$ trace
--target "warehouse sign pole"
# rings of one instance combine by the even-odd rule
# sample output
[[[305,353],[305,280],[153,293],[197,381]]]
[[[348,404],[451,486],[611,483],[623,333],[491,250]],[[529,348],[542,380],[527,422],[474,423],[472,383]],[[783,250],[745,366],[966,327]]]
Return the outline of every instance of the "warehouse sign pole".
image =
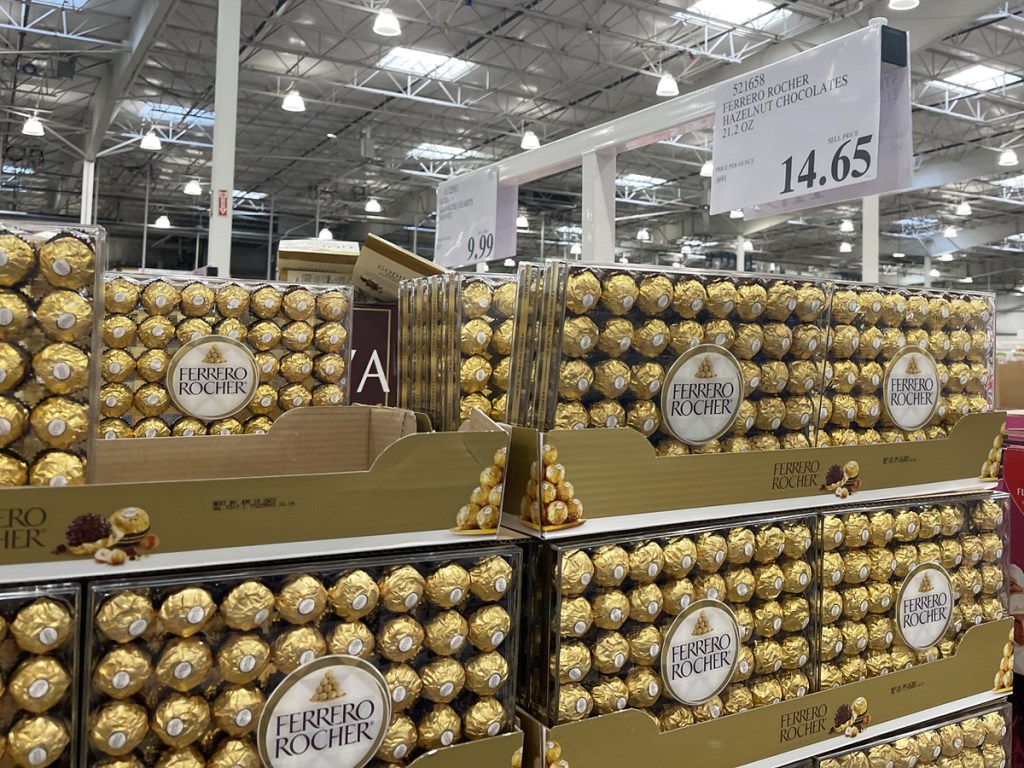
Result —
[[[230,276],[231,260],[233,200],[239,66],[241,0],[218,0],[215,100],[215,115],[210,192],[210,229],[207,264],[211,267],[216,267],[220,276]]]
[[[724,126],[723,88],[733,102],[745,95],[750,104],[733,104],[730,113],[730,148],[740,157],[723,161],[726,187],[718,189],[719,210],[735,193],[741,170],[751,158],[763,164],[774,163],[772,183],[779,188],[749,209],[750,219],[894,191],[911,185],[912,166],[910,112],[909,45],[907,33],[884,25],[880,18],[864,29],[739,78],[750,91],[760,90],[759,78],[775,86],[774,99],[796,90],[788,99],[794,104],[842,92],[849,87],[853,70],[869,72],[853,79],[864,84],[872,80],[875,87],[863,89],[855,113],[878,117],[865,127],[849,126],[821,134],[822,150],[817,136],[780,158],[771,138],[757,132],[770,110],[759,100],[746,91],[731,97],[733,81],[688,93],[486,166],[471,175],[492,178],[498,190],[495,201],[503,190],[513,194],[509,203],[492,206],[467,197],[459,204],[465,215],[454,224],[438,222],[438,239],[468,243],[468,230],[480,226],[475,217],[494,222],[507,213],[515,214],[518,186],[583,166],[583,260],[613,262],[615,241],[615,156],[690,132]],[[782,66],[807,72],[795,75],[802,85],[780,86],[770,73]],[[854,47],[844,59],[868,56],[843,73],[829,64],[839,50]],[[828,106],[806,122],[826,130]],[[814,186],[810,191],[806,186],[810,175],[807,157],[814,151]],[[442,187],[463,181],[469,174],[446,181]],[[487,254],[484,261],[507,257],[496,252]],[[470,262],[451,259],[447,267]],[[718,167],[719,137],[716,133],[715,150]]]

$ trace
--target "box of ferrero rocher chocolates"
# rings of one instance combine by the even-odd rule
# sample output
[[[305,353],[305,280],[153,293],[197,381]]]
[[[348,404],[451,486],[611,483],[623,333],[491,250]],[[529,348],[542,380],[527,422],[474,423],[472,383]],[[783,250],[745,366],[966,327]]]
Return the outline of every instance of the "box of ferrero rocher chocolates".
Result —
[[[529,392],[513,391],[510,396],[520,401],[519,412],[531,415],[528,425],[539,429],[631,426],[670,453],[731,451],[805,447],[810,445],[825,377],[826,329],[832,286],[804,280],[705,272],[584,265],[553,261],[547,263],[534,376],[513,379],[529,387],[531,377],[537,380]],[[531,353],[515,348],[514,364]]]
[[[816,690],[815,645],[815,518],[805,514],[700,527],[673,528],[623,536],[529,545],[528,555],[534,566],[526,570],[525,653],[533,662],[523,668],[519,699],[528,712],[550,727],[631,708],[648,712],[666,731],[803,696]]]
[[[943,438],[963,415],[991,410],[993,399],[994,347],[994,297],[990,294],[946,292],[839,283],[832,294],[829,331],[829,382],[821,406],[818,445],[851,445],[886,443]]]
[[[438,430],[454,430],[469,418],[469,412],[476,408],[500,422],[506,418],[517,285],[515,275],[499,275],[447,273],[402,282],[400,289],[400,355],[404,384],[400,389],[403,399],[400,405],[428,414]]]
[[[0,588],[0,762],[4,762],[5,753],[11,764],[23,768],[69,767],[77,765],[75,730],[77,726],[80,631],[79,626],[80,591],[77,585],[44,583],[26,587]]]
[[[520,552],[517,548],[492,546],[402,553],[385,557],[364,555],[248,572],[240,570],[91,583],[88,593],[86,659],[88,679],[81,733],[88,764],[230,768],[290,764],[288,757],[316,754],[323,765],[409,765],[426,752],[509,733],[513,728],[518,631]]]
[[[347,404],[352,299],[350,286],[314,286],[144,273],[110,273],[104,275],[103,296],[101,384],[98,393],[98,436],[103,439],[265,433],[279,414],[298,407]]]
[[[0,225],[0,449],[0,486],[82,484],[86,479],[86,462],[91,436],[90,390],[94,380],[94,345],[93,332],[99,276],[104,268],[105,231],[95,226],[61,230],[50,224],[19,224],[17,228]]]
[[[916,766],[934,765],[938,768],[1005,768],[1010,765],[1011,745],[1010,731],[1011,713],[1010,705],[1004,703],[952,715],[924,726],[892,734],[856,747],[821,756],[814,760],[815,768],[912,768]],[[851,721],[857,719],[857,713],[850,710]]]
[[[996,621],[1008,615],[1007,561],[1008,549],[1008,496],[999,493],[932,498],[821,513],[820,687],[836,687],[954,655],[966,631],[980,623]],[[994,684],[997,689],[1012,687],[1012,674],[1001,667]]]

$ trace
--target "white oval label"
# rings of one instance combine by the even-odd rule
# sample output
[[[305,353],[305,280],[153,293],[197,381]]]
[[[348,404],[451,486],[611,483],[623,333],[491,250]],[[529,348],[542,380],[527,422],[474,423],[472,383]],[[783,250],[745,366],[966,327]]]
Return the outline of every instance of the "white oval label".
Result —
[[[702,445],[721,436],[731,427],[743,398],[744,384],[742,370],[734,355],[715,345],[704,344],[690,349],[678,358],[669,370],[661,395],[663,423],[670,433],[683,442],[692,445]]]
[[[726,604],[713,600],[698,600],[676,618],[666,633],[663,651],[661,655],[661,670],[666,692],[682,703],[692,705],[702,704],[721,692],[729,683],[737,663],[740,644],[740,632],[735,616]]]
[[[192,340],[180,348],[170,362],[166,377],[166,388],[176,407],[188,416],[203,420],[221,419],[235,414],[250,402],[258,382],[258,368],[253,354],[241,343],[224,336],[211,335]]]
[[[350,656],[334,655],[311,661],[288,675],[271,694],[260,716],[257,732],[258,748],[264,765],[270,768],[308,768],[328,764],[336,768],[359,768],[367,763],[380,748],[386,735],[391,713],[391,702],[386,681],[377,669],[362,659]]]
[[[951,621],[954,594],[949,573],[936,563],[924,563],[914,568],[907,576],[900,589],[896,603],[896,629],[903,642],[914,650],[923,651],[936,644],[944,635]]]
[[[921,429],[931,421],[938,406],[941,384],[936,363],[930,354],[920,349],[911,347],[899,350],[888,364],[883,381],[883,407],[894,424],[905,431]]]

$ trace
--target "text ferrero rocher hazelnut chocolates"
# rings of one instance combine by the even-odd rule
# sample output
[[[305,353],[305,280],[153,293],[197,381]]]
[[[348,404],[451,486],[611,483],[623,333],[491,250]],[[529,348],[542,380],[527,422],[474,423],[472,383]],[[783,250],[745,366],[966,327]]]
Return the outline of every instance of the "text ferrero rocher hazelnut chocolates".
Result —
[[[80,643],[79,626],[79,588],[74,584],[39,584],[35,586],[0,590],[0,703],[0,742],[13,764],[19,768],[69,767],[76,765],[76,738],[79,680],[78,648]]]
[[[820,688],[832,688],[954,655],[963,635],[973,626],[1008,616],[1008,582],[1005,575],[1007,553],[1007,498],[1003,493],[946,497],[823,513],[821,517],[820,608]],[[996,689],[1012,683],[1012,679],[996,681]]]
[[[493,547],[410,553],[397,557],[355,557],[275,570],[209,572],[200,579],[169,577],[92,583],[87,644],[87,711],[83,717],[83,740],[90,764],[118,760],[142,766],[196,765],[259,766],[256,732],[262,710],[287,674],[328,654],[368,661],[382,676],[391,702],[391,717],[375,758],[389,765],[406,765],[425,751],[510,732],[514,710],[520,553],[515,547]],[[330,679],[320,683],[315,700],[332,701],[342,696]]]
[[[925,726],[892,734],[856,747],[816,758],[813,763],[818,768],[884,768],[898,766],[934,765],[943,768],[950,766],[961,768],[1007,768],[1010,764],[1010,733],[1011,709],[1009,704],[1001,704],[954,714]],[[842,733],[842,718],[849,715],[851,720],[856,718],[851,706],[845,704],[836,715],[835,732]]]
[[[103,298],[101,384],[97,396],[100,419],[96,435],[101,439],[263,433],[280,414],[297,407],[342,405],[349,402],[347,368],[351,338],[352,295],[350,286],[315,286],[209,278],[110,273],[104,275]],[[196,348],[191,357],[185,354],[192,347]]]
[[[98,276],[103,272],[105,233],[94,226],[61,231],[47,224],[21,224],[19,229],[0,227],[0,450],[0,486],[39,485],[78,485],[86,481],[86,464],[93,417],[89,399],[94,376],[94,322]]]
[[[815,690],[816,673],[812,656],[815,636],[814,516],[788,516],[769,520],[739,521],[714,527],[690,527],[608,539],[538,544],[536,566],[527,570],[526,615],[532,617],[526,636],[537,661],[524,675],[520,703],[549,726],[632,708],[644,709],[668,730],[805,695]]]
[[[436,429],[456,430],[476,407],[499,422],[506,419],[517,288],[515,275],[495,276],[451,273],[403,281],[399,298],[400,334],[399,348],[401,361],[400,405],[429,414]]]

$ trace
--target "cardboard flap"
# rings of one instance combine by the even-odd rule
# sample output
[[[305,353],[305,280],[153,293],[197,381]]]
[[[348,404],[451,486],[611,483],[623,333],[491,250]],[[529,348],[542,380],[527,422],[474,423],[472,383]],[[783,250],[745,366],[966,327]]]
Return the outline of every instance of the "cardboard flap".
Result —
[[[355,405],[326,408],[301,408],[284,413],[266,434],[210,436],[199,438],[156,438],[140,440],[96,440],[93,460],[96,483],[106,484],[137,482],[141,479],[151,482],[204,479],[217,479],[367,471],[381,453],[400,438],[417,431],[416,416],[409,410]]]
[[[511,428],[500,424],[489,417],[481,410],[477,408],[473,408],[470,413],[470,417],[460,427],[458,431],[463,432],[496,431],[501,431],[510,432]]]
[[[446,269],[405,249],[391,243],[373,234],[369,234],[364,242],[353,271],[353,285],[380,301],[395,301],[398,297],[398,287],[401,280],[426,275],[441,274]]]

